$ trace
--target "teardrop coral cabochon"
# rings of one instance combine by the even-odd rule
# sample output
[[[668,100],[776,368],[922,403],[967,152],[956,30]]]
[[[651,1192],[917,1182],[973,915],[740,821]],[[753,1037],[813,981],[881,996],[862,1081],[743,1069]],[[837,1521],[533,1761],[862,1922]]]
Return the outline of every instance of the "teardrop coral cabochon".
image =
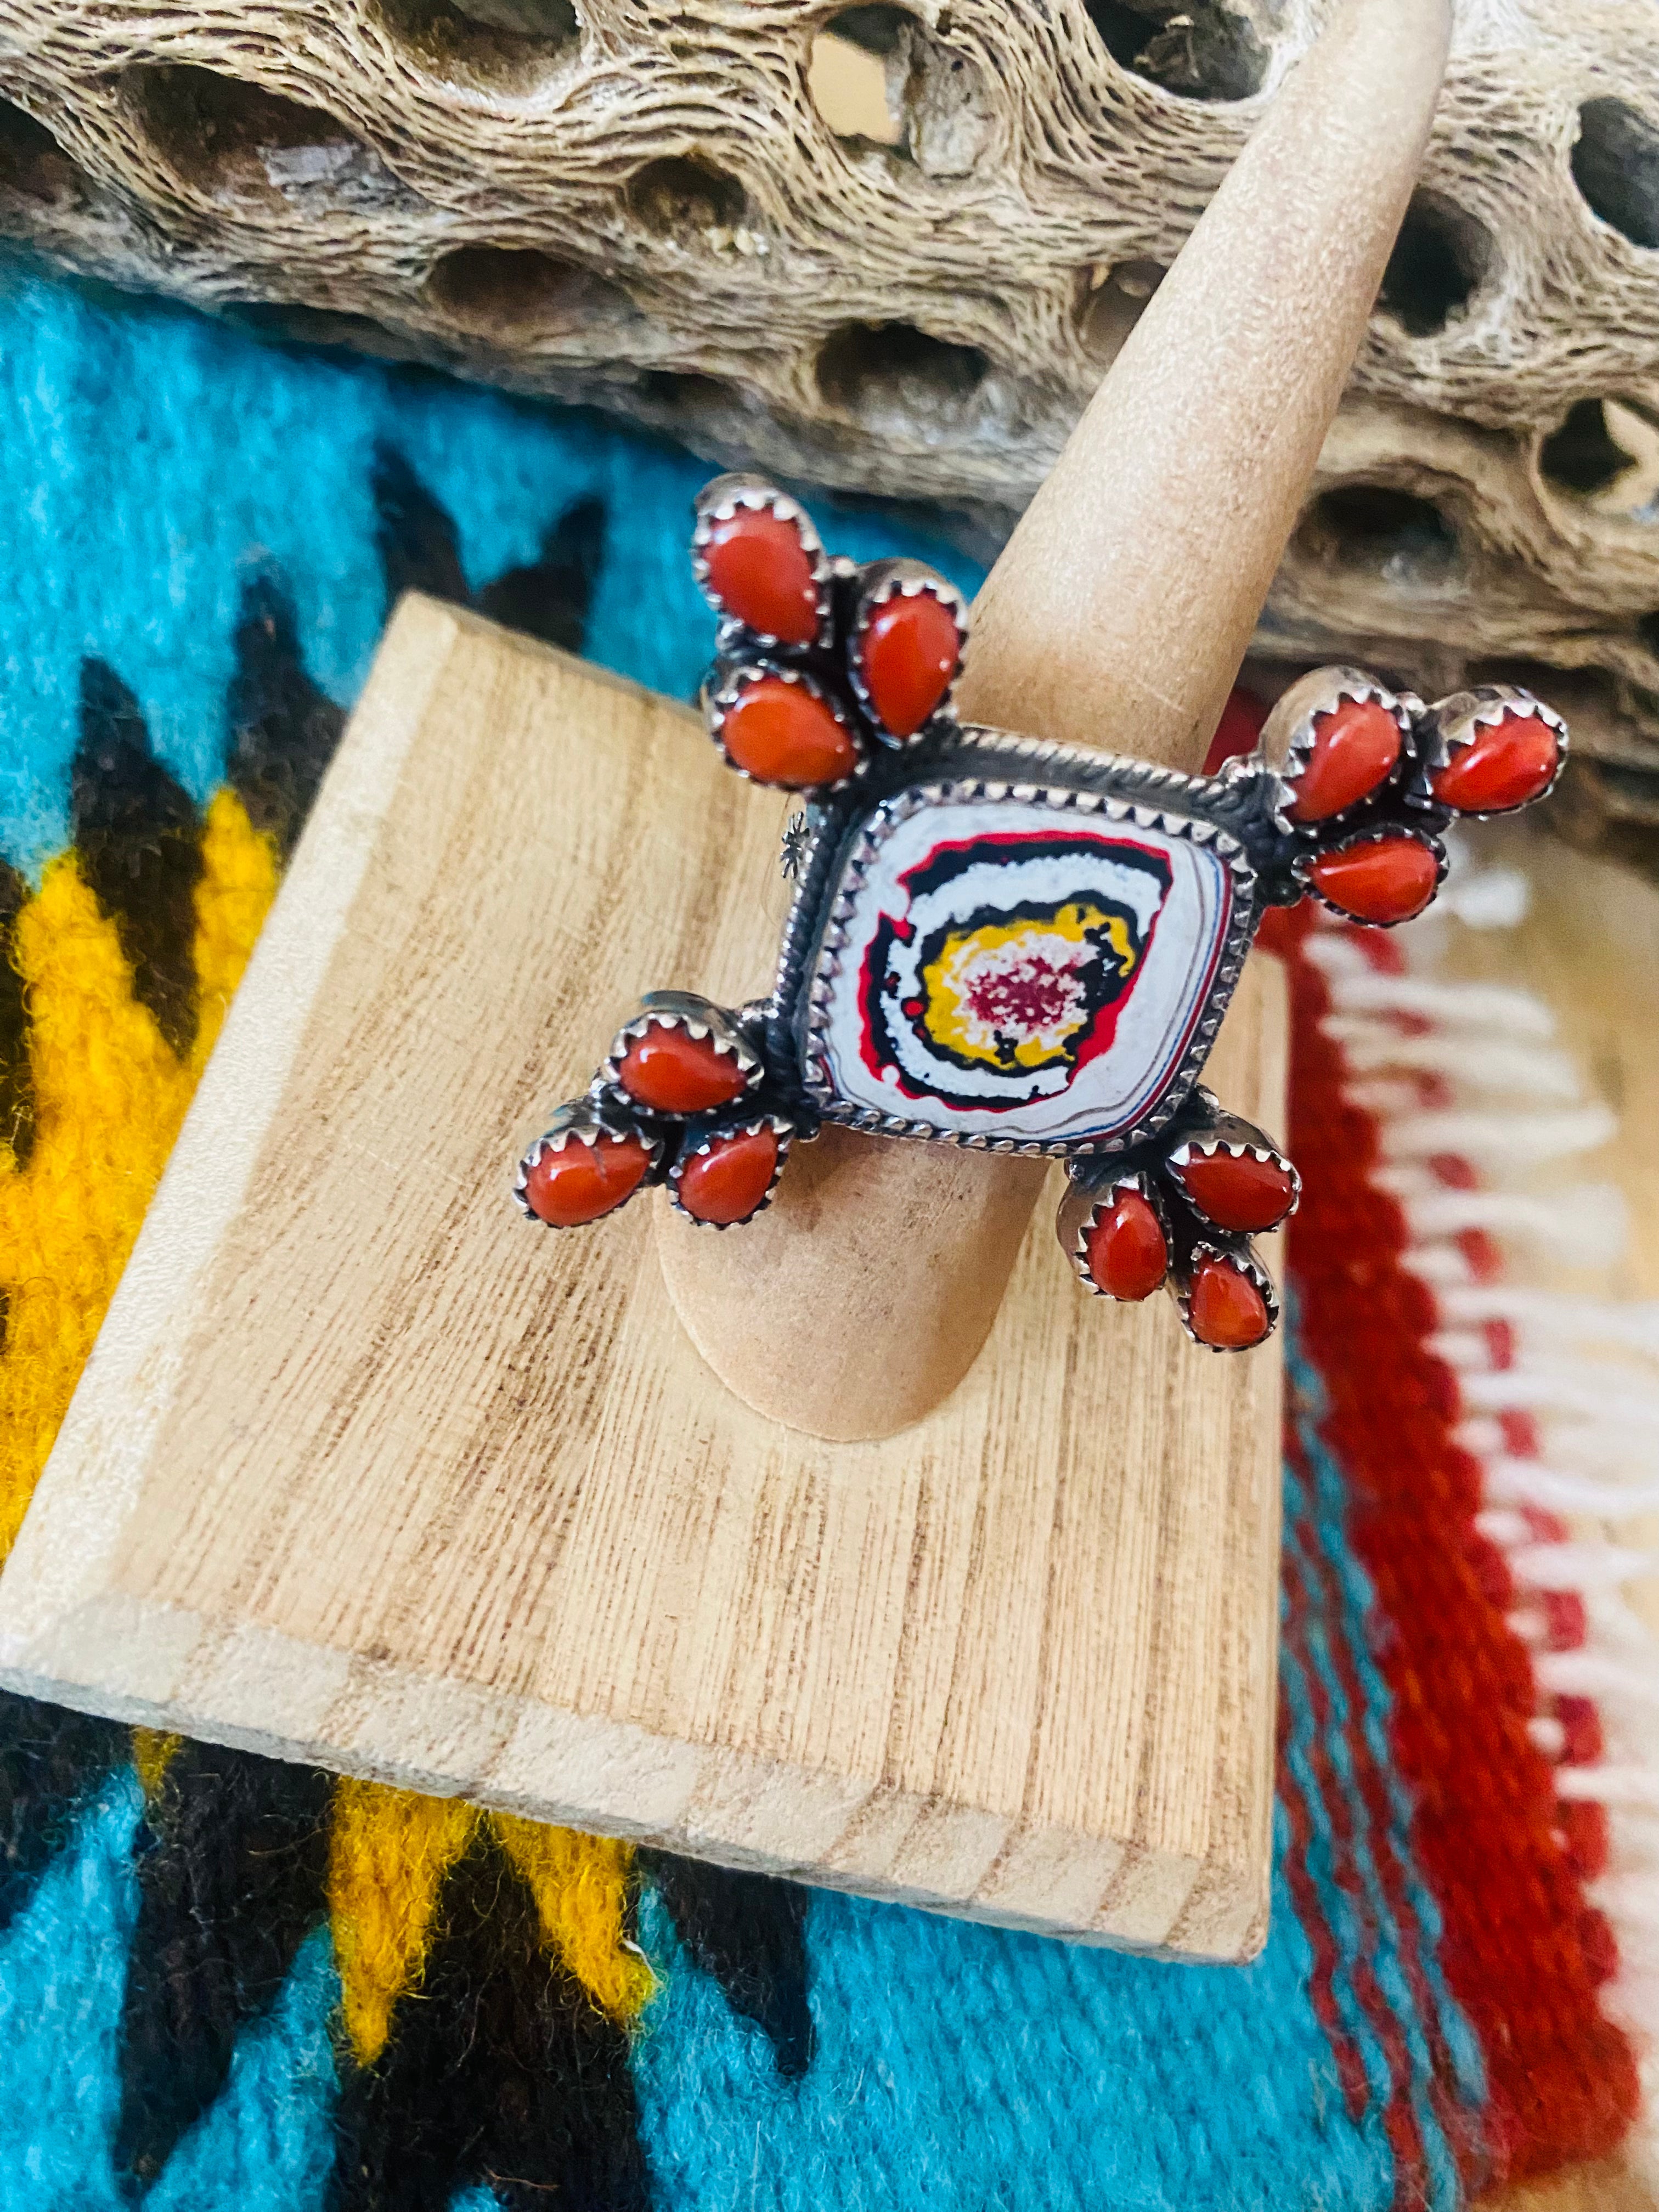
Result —
[[[766,1197],[777,1168],[779,1148],[777,1134],[769,1125],[714,1139],[707,1150],[694,1155],[681,1171],[677,1192],[682,1206],[697,1220],[726,1226],[749,1218]]]
[[[1226,1350],[1246,1349],[1260,1342],[1271,1332],[1271,1316],[1261,1290],[1249,1274],[1226,1260],[1206,1255],[1195,1269],[1188,1296],[1188,1317],[1194,1334],[1206,1345]]]
[[[632,1044],[620,1063],[619,1081],[629,1096],[650,1109],[666,1114],[686,1115],[706,1111],[733,1101],[746,1088],[746,1078],[734,1054],[720,1053],[710,1038],[694,1038],[684,1027],[655,1022]]]
[[[1342,912],[1361,921],[1382,925],[1405,921],[1421,912],[1431,900],[1438,881],[1439,867],[1435,850],[1418,838],[1401,836],[1373,840],[1338,849],[1315,860],[1308,872],[1317,891]]]
[[[796,520],[769,507],[740,507],[730,516],[713,522],[701,550],[708,571],[708,590],[720,609],[757,631],[787,644],[805,645],[812,641],[818,628],[818,595],[813,562]]]
[[[1509,714],[1496,725],[1480,728],[1472,742],[1454,753],[1448,763],[1431,781],[1435,799],[1465,813],[1500,813],[1522,806],[1542,793],[1553,781],[1560,762],[1557,732],[1537,714]]]
[[[1247,1233],[1265,1231],[1279,1224],[1290,1211],[1297,1187],[1289,1170],[1273,1160],[1259,1160],[1249,1152],[1235,1155],[1220,1149],[1213,1153],[1194,1152],[1171,1170],[1202,1213],[1219,1227]]]
[[[1325,820],[1354,805],[1380,787],[1396,765],[1401,751],[1402,736],[1395,715],[1378,702],[1344,700],[1331,712],[1315,717],[1312,746],[1296,781],[1294,799],[1288,811],[1291,818],[1302,823]]]
[[[1142,1301],[1162,1285],[1167,1272],[1168,1253],[1163,1228],[1152,1205],[1140,1192],[1126,1188],[1101,1214],[1085,1238],[1085,1258],[1091,1280],[1108,1296],[1124,1301]]]
[[[548,1148],[526,1173],[525,1200],[541,1220],[555,1226],[576,1226],[598,1218],[623,1203],[638,1187],[650,1165],[647,1148],[635,1137],[601,1137],[592,1144],[571,1138],[559,1149]]]
[[[734,702],[723,711],[719,727],[720,742],[732,763],[758,781],[800,790],[836,782],[853,772],[859,762],[853,737],[824,700],[802,684],[768,673],[744,682]]]
[[[946,603],[930,590],[893,595],[872,610],[862,626],[859,644],[860,672],[871,702],[884,728],[895,737],[907,738],[921,728],[935,712],[957,673],[962,653],[962,635],[956,615]]]

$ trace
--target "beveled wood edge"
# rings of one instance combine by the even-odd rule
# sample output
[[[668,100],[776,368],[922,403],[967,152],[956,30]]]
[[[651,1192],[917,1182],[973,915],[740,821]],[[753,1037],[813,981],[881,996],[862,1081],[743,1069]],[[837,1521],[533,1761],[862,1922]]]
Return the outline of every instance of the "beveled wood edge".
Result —
[[[975,1838],[997,1829],[998,1815],[881,1785],[878,1776],[810,1775],[787,1761],[724,1753],[600,1717],[558,1711],[532,1697],[425,1676],[416,1670],[310,1644],[247,1623],[232,1626],[108,1589],[85,1597],[27,1637],[0,1627],[0,1688],[106,1718],[505,1812],[953,1917],[1183,1963],[1247,1963],[1266,1942],[1271,1870],[1262,1858],[1194,1860],[1054,1829],[1006,1826],[975,1881],[952,1887],[891,1877],[856,1841],[860,1824],[880,1838],[959,1826]],[[1042,1886],[1009,1878],[1016,1854],[1044,1862],[1111,1863],[1099,1911],[1089,1920],[1057,1917]],[[425,1757],[410,1760],[412,1707],[428,1733]],[[1209,1940],[1179,1939],[1195,1916]],[[623,1800],[641,1808],[638,1818],[617,1814]],[[788,1833],[796,1848],[782,1851],[772,1829]],[[539,1778],[556,1764],[558,1784]]]

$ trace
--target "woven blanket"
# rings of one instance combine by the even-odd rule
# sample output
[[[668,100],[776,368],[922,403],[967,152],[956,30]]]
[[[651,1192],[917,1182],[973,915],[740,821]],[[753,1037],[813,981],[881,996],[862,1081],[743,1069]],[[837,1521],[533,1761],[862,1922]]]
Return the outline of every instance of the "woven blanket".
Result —
[[[1060,1944],[683,1862],[503,1816],[0,1698],[0,2200],[7,2212],[302,2212],[325,2206],[404,2212],[924,2207],[954,2212],[1459,2206],[1492,2185],[1613,2153],[1638,2123],[1643,1981],[1604,1903],[1621,1839],[1590,1782],[1603,1759],[1590,1613],[1538,1559],[1563,1540],[1534,1416],[1471,1389],[1519,1356],[1498,1249],[1474,1215],[1433,1208],[1480,1186],[1480,1162],[1444,1149],[1391,1189],[1398,1127],[1444,1101],[1449,1071],[1499,1015],[1413,973],[1408,939],[1372,939],[1299,917],[1279,929],[1296,1000],[1291,1147],[1308,1183],[1291,1245],[1276,1873],[1267,1946],[1247,1968],[1187,1968]],[[697,461],[613,428],[345,357],[272,350],[182,312],[100,298],[15,264],[0,273],[0,1538],[15,1533],[222,1018],[394,597],[409,586],[464,602],[678,696],[690,694],[710,643],[683,549]],[[951,547],[820,498],[850,552],[917,551],[974,587]]]

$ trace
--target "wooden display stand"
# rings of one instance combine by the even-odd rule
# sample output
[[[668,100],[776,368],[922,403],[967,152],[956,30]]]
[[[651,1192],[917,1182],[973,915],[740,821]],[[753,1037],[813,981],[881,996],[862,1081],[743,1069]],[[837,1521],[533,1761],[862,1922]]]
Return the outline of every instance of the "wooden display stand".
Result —
[[[1188,1345],[1167,1301],[1107,1309],[1082,1295],[1036,1202],[1042,1164],[836,1131],[804,1149],[752,1231],[653,1234],[654,1199],[592,1233],[532,1233],[507,1200],[511,1162],[550,1105],[576,1091],[641,988],[674,987],[738,1003],[769,984],[778,805],[730,777],[684,712],[449,610],[414,601],[398,614],[225,1029],[0,1588],[0,1680],[66,1702],[721,1859],[1059,1935],[1229,1960],[1263,1939],[1269,1886],[1279,1384],[1278,1347],[1219,1359]],[[986,584],[957,697],[967,718],[1197,771],[1348,375],[1417,170],[1447,52],[1449,0],[1342,0],[1208,208]],[[1285,1009],[1272,963],[1251,962],[1206,1078],[1231,1109],[1282,1128]]]
[[[0,1589],[0,1668],[9,1686],[123,1717],[762,1869],[1065,1935],[1234,1960],[1260,1945],[1267,1909],[1278,1509],[1278,1358],[1207,1356],[1184,1340],[1168,1300],[1115,1310],[1081,1294],[1042,1208],[984,1352],[941,1408],[884,1442],[825,1444],[753,1413],[705,1367],[672,1316],[652,1243],[657,1197],[598,1229],[556,1236],[527,1228],[508,1200],[511,1162],[545,1102],[569,1093],[640,976],[740,999],[764,982],[776,941],[763,890],[776,859],[777,805],[729,776],[686,712],[453,610],[412,599],[399,612],[251,965]],[[1229,1015],[1215,1078],[1245,1113],[1281,1121],[1285,1016],[1277,969],[1259,960]]]

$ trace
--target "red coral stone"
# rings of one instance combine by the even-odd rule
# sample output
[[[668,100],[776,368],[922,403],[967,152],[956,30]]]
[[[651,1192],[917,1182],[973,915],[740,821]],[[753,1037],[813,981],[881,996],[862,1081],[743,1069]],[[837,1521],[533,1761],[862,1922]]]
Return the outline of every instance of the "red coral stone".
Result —
[[[655,1023],[631,1046],[620,1064],[619,1079],[622,1087],[640,1103],[660,1112],[684,1115],[705,1111],[735,1100],[746,1087],[746,1079],[733,1054],[719,1053],[710,1037],[694,1038],[685,1028]]]
[[[1289,1212],[1296,1191],[1292,1176],[1278,1163],[1219,1152],[1193,1154],[1184,1164],[1170,1168],[1199,1209],[1213,1223],[1226,1229],[1249,1232],[1263,1231],[1276,1226]]]
[[[1107,1295],[1124,1301],[1139,1301],[1160,1287],[1167,1273],[1168,1254],[1164,1231],[1153,1207],[1139,1191],[1123,1190],[1085,1237],[1085,1261],[1092,1280]]]
[[[600,1138],[592,1145],[573,1138],[558,1150],[548,1149],[526,1173],[525,1195],[528,1206],[542,1221],[556,1226],[574,1226],[596,1219],[621,1205],[638,1187],[650,1165],[647,1148],[635,1138]]]
[[[767,1194],[777,1166],[779,1146],[775,1130],[768,1127],[719,1139],[706,1150],[695,1155],[681,1171],[678,1188],[681,1206],[700,1222],[727,1225],[744,1221],[757,1210]]]
[[[939,598],[926,591],[910,596],[896,596],[873,610],[860,636],[860,670],[872,706],[886,730],[897,738],[909,738],[930,719],[955,676],[961,657],[962,638],[954,613]]]
[[[1433,795],[1440,802],[1466,813],[1498,813],[1517,808],[1539,796],[1550,784],[1559,763],[1557,733],[1536,714],[1512,714],[1498,724],[1482,729],[1471,744],[1457,751],[1430,781]]]
[[[756,630],[789,644],[811,643],[818,627],[818,597],[812,564],[796,522],[769,509],[740,507],[731,516],[714,523],[702,551],[708,570],[708,589],[719,607]]]
[[[1323,820],[1357,803],[1378,787],[1398,763],[1401,746],[1401,733],[1394,715],[1376,702],[1343,701],[1336,708],[1315,719],[1313,746],[1296,781],[1290,817],[1303,823]]]
[[[1194,1276],[1188,1298],[1188,1316],[1194,1334],[1205,1344],[1224,1349],[1245,1349],[1263,1340],[1270,1332],[1271,1320],[1265,1299],[1254,1280],[1232,1263],[1212,1256],[1201,1261]]]
[[[1316,890],[1340,910],[1358,921],[1378,924],[1402,921],[1423,911],[1432,897],[1438,880],[1438,864],[1431,848],[1410,836],[1398,836],[1362,843],[1325,854],[1314,862],[1309,872]]]
[[[852,737],[825,702],[800,684],[764,675],[746,684],[720,720],[720,739],[732,763],[759,781],[790,788],[805,788],[833,783],[853,772],[859,757]]]

